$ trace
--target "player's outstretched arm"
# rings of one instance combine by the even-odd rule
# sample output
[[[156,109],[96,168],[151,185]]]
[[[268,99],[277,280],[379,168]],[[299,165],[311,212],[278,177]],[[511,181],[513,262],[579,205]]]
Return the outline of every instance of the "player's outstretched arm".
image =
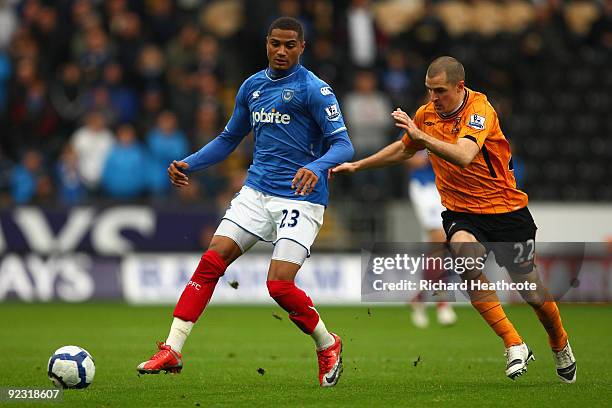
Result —
[[[167,170],[167,172],[172,184],[177,187],[185,186],[189,184],[189,181],[185,171],[189,169],[189,165],[183,161],[178,161],[174,160],[170,165]]]
[[[242,140],[251,130],[250,115],[245,99],[246,80],[240,88],[236,97],[233,113],[224,130],[216,137],[199,150],[185,158],[181,161],[172,163],[168,170],[169,175],[173,184],[179,186],[184,182],[188,182],[185,171],[193,172],[204,169],[222,161],[230,155],[236,148]],[[176,163],[184,163],[187,167],[178,167]],[[183,178],[178,174],[182,172]]]
[[[339,173],[354,173],[354,172],[372,168],[384,167],[402,162],[413,156],[416,151],[407,147],[401,140],[399,140],[387,146],[378,152],[361,160],[354,162],[349,162],[343,163],[335,167],[331,170],[332,174]]]
[[[451,163],[464,168],[468,166],[473,160],[480,150],[480,148],[476,142],[466,138],[460,138],[456,144],[444,142],[435,138],[420,130],[409,116],[405,112],[398,108],[391,114],[396,122],[395,125],[400,128],[405,130],[412,141],[420,143],[432,153]]]

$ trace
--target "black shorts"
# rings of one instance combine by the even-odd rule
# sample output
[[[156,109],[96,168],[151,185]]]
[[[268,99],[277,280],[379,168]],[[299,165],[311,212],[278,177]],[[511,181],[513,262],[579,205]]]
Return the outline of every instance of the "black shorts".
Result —
[[[527,207],[516,211],[502,214],[482,214],[464,213],[447,210],[442,213],[443,226],[448,242],[454,233],[462,230],[472,233],[480,243],[484,244],[487,251],[494,251],[497,262],[500,266],[520,272],[531,272],[535,248],[535,238],[537,227]]]

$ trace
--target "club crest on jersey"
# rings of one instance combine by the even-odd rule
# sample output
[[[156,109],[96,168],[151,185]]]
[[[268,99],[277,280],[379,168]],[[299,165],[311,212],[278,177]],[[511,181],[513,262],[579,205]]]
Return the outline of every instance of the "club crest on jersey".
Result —
[[[252,99],[254,100],[259,98],[261,94],[261,91],[257,90],[252,93]]]
[[[459,115],[455,120],[453,127],[451,130],[451,133],[455,134],[460,132],[460,128],[461,118]]]
[[[337,121],[340,117],[340,112],[338,108],[337,104],[333,104],[325,108],[326,115],[328,120],[333,121]]]
[[[485,129],[485,122],[486,118],[482,116],[475,114],[474,114],[470,116],[470,117],[467,125],[472,128],[476,130],[481,130]]]
[[[294,95],[294,90],[290,89],[284,89],[282,92],[282,98],[285,103],[286,101],[286,103],[291,101]]]

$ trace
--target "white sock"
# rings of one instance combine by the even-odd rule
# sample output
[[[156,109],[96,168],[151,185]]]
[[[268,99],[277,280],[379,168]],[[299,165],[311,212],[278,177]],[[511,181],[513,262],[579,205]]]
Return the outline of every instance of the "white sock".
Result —
[[[173,350],[180,353],[186,340],[190,333],[194,324],[193,322],[183,320],[175,317],[173,320],[168,337],[165,344],[170,346]]]
[[[328,332],[324,323],[320,318],[311,336],[314,340],[316,345],[316,350],[322,350],[327,348],[333,345],[336,339]]]

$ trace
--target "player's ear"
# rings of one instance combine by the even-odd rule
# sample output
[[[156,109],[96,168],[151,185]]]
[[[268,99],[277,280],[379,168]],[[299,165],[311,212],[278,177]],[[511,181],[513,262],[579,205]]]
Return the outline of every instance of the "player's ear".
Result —
[[[457,85],[457,89],[458,91],[462,91],[463,90],[465,86],[465,81],[463,80],[459,80],[461,81],[458,81]]]

